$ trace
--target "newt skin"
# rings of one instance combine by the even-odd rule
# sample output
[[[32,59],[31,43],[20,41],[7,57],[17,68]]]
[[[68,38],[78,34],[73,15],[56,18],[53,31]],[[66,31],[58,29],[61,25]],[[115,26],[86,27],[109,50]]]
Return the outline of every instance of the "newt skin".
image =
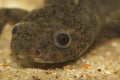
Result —
[[[41,9],[36,9],[29,13],[25,11],[21,11],[22,20],[18,18],[17,24],[15,24],[12,33],[11,49],[12,51],[18,59],[29,62],[48,63],[57,63],[70,61],[79,58],[92,44],[95,40],[106,20],[106,18],[110,17],[109,15],[120,11],[120,5],[119,7],[120,0],[115,0],[117,1],[111,0],[77,0],[77,4],[74,0],[46,0],[46,2],[47,6]],[[12,17],[8,17],[15,14],[14,13],[10,14],[13,9],[8,9],[9,13],[3,9],[4,10],[0,10],[0,15],[1,16],[5,11],[6,15],[10,15],[6,18],[3,16],[3,20],[0,19],[0,31],[2,31],[2,29],[5,24],[9,18],[12,19]],[[1,14],[2,11],[4,11],[2,14]],[[15,21],[14,19],[13,22]],[[20,22],[18,21],[21,20]]]

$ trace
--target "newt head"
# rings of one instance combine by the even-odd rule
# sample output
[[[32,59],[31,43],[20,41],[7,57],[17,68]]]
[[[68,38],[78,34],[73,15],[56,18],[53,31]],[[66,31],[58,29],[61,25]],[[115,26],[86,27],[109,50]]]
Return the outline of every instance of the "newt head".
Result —
[[[45,63],[56,63],[65,62],[73,60],[77,58],[87,50],[88,48],[93,42],[96,36],[98,28],[96,25],[97,24],[94,14],[88,13],[78,12],[75,7],[75,10],[73,6],[68,6],[64,5],[60,6],[53,5],[53,6],[41,9],[36,10],[31,12],[24,20],[20,22],[15,25],[14,26],[12,33],[13,35],[11,44],[11,48],[14,54],[20,59],[24,61],[32,62]],[[81,11],[81,8],[77,9],[79,10],[80,9]],[[95,31],[96,29],[96,33]]]

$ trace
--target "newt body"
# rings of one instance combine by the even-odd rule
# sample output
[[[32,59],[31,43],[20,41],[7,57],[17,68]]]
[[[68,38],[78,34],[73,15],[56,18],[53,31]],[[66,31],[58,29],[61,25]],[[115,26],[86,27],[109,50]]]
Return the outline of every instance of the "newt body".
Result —
[[[116,0],[116,2],[113,0],[105,0],[107,1],[101,0],[78,0],[77,3],[73,0],[46,0],[46,4],[52,3],[51,4],[41,9],[36,9],[29,13],[25,12],[24,14],[28,14],[22,21],[14,25],[13,31],[12,33],[13,35],[11,43],[11,48],[16,57],[24,61],[32,62],[45,63],[54,63],[65,62],[73,60],[80,57],[91,45],[94,41],[99,33],[101,29],[103,24],[104,24],[106,19],[110,14],[115,13],[120,11],[120,5],[119,7],[120,0]],[[2,26],[6,23],[1,20],[0,21],[0,22]],[[9,17],[10,16],[6,17],[9,18]]]

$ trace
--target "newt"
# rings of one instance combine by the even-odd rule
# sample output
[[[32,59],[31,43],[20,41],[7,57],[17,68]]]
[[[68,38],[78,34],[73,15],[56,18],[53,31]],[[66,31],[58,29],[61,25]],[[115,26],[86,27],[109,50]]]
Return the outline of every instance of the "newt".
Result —
[[[96,39],[98,34],[100,34],[100,30],[104,27],[101,26],[105,24],[106,19],[112,19],[111,13],[112,14],[116,15],[114,16],[119,16],[120,10],[120,0],[46,0],[46,5],[44,8],[40,9],[36,9],[30,12],[26,11],[27,10],[15,9],[5,9],[7,8],[0,9],[0,32],[3,30],[4,26],[7,22],[11,21],[15,23],[14,27],[12,31],[11,49],[14,55],[21,60],[30,62],[47,63],[58,63],[70,61],[78,58],[88,50]]]

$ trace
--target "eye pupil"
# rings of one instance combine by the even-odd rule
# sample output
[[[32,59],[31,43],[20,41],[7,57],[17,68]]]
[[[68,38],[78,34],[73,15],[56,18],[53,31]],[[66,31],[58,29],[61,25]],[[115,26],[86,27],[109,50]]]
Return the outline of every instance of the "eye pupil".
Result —
[[[67,34],[63,33],[59,33],[61,34],[58,34],[57,39],[57,41],[60,45],[64,45],[63,46],[68,44],[70,40],[70,38]]]
[[[12,31],[13,36],[15,33],[16,35],[17,30],[17,27],[14,27]]]
[[[54,34],[54,43],[56,47],[61,48],[66,48],[70,46],[71,41],[71,37],[68,33],[64,32],[58,32]]]
[[[18,23],[16,24],[15,24],[13,29],[12,32],[13,35],[17,33],[19,25],[21,24]]]

